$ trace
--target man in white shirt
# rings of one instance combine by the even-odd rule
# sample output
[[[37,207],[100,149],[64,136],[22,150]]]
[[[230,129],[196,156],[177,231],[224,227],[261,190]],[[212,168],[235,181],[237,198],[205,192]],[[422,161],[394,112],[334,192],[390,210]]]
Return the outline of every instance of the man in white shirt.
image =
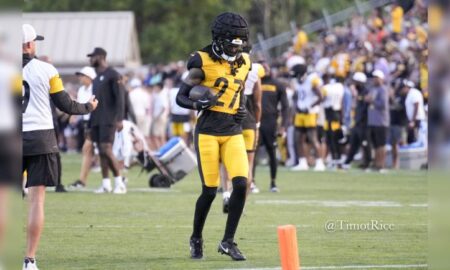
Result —
[[[417,141],[418,132],[420,125],[422,121],[426,120],[426,116],[424,106],[424,99],[422,94],[419,90],[415,88],[414,82],[408,80],[404,80],[403,83],[402,94],[406,96],[405,103],[406,112],[408,120],[408,135],[407,139],[408,145]]]
[[[73,183],[68,187],[80,189],[86,186],[88,176],[94,155],[94,146],[90,134],[88,125],[90,114],[82,115],[82,122],[84,133],[84,141],[82,149],[82,161],[80,174],[79,179]],[[81,85],[78,90],[77,95],[77,101],[81,103],[86,102],[92,95],[92,81],[96,78],[96,72],[92,67],[86,66],[79,71],[75,73],[77,76]]]
[[[152,103],[150,94],[142,85],[141,80],[137,78],[133,78],[130,82],[130,86],[132,90],[130,91],[129,95],[130,101],[133,105],[134,112],[136,117],[136,123],[139,130],[143,133],[145,137],[148,137],[150,133],[151,121],[151,107]]]
[[[166,134],[168,121],[169,109],[169,102],[168,91],[163,85],[162,77],[156,81],[155,79],[154,83],[152,92],[153,96],[153,108],[152,117],[153,117],[151,129],[151,140],[153,148],[152,150],[158,149],[163,146],[166,140]]]
[[[44,225],[44,207],[46,186],[55,186],[58,178],[58,165],[57,161],[58,149],[54,126],[50,99],[57,108],[68,114],[86,114],[93,111],[98,106],[98,102],[93,95],[87,103],[83,104],[73,101],[65,90],[62,81],[55,67],[36,58],[36,49],[35,40],[44,40],[43,36],[38,36],[32,26],[25,23],[22,27],[23,41],[22,39],[23,62],[22,74],[23,78],[23,100],[22,107],[23,171],[27,173],[27,182],[29,207],[27,233],[27,246],[22,270],[38,270],[35,258],[39,241]]]

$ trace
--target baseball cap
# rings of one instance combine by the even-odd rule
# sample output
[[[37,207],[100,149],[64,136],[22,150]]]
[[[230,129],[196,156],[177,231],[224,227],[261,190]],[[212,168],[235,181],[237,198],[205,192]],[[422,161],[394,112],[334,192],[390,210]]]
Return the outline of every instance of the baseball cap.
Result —
[[[365,83],[367,82],[367,77],[364,73],[360,72],[356,72],[353,76],[352,78],[353,80],[358,82]]]
[[[106,50],[104,50],[104,49],[100,47],[96,47],[92,53],[87,54],[87,57],[90,57],[98,55],[106,56],[107,54]]]
[[[407,87],[410,88],[414,88],[415,86],[414,82],[411,81],[407,79],[405,79],[402,81],[402,85]]]
[[[383,72],[380,70],[375,70],[372,74],[372,76],[380,79],[384,80],[385,76]]]
[[[33,26],[29,24],[23,24],[22,27],[23,40],[22,41],[23,44],[33,41],[37,41],[44,40],[44,37],[40,35],[37,35],[35,30]]]
[[[86,66],[81,69],[81,70],[76,72],[75,74],[78,75],[84,75],[94,80],[96,76],[96,72],[95,71],[92,67]]]

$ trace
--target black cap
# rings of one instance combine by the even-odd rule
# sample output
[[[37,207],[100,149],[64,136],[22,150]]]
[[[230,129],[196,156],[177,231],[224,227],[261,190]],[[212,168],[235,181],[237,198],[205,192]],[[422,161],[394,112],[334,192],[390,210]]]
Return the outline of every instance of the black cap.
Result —
[[[104,48],[96,47],[92,53],[88,54],[87,53],[87,57],[90,57],[98,55],[105,56],[105,58],[107,54],[106,50],[102,49]]]

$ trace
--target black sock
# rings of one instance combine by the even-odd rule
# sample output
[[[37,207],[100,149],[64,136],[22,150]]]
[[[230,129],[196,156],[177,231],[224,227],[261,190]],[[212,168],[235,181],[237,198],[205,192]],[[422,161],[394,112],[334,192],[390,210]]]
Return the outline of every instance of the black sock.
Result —
[[[216,195],[217,191],[217,187],[210,187],[202,186],[202,192],[197,201],[196,206],[194,218],[193,232],[190,238],[202,238],[202,233],[205,222],[212,203]]]
[[[271,188],[276,187],[275,179],[272,179],[271,182]]]
[[[233,189],[229,202],[229,211],[223,241],[233,240],[240,218],[242,214],[245,203],[247,184],[247,177],[235,177],[232,179]]]

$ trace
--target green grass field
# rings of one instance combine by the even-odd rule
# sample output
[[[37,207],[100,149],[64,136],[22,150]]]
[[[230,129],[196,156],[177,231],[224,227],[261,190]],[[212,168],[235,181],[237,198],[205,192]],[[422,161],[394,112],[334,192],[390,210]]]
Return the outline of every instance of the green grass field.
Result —
[[[276,194],[268,192],[268,168],[262,167],[257,170],[257,180],[262,193],[250,196],[236,238],[240,248],[249,259],[244,262],[232,262],[229,257],[217,253],[217,245],[223,234],[226,217],[221,211],[222,200],[220,193],[213,204],[204,230],[205,258],[199,261],[189,260],[188,239],[190,235],[195,202],[200,190],[200,183],[197,172],[193,173],[166,192],[148,189],[147,175],[138,176],[139,169],[135,168],[129,174],[129,193],[125,195],[96,195],[91,192],[74,192],[66,194],[48,193],[46,205],[46,224],[38,256],[39,268],[46,270],[93,269],[91,270],[134,269],[277,269],[280,265],[278,250],[277,225],[294,224],[297,228],[299,252],[303,269],[339,269],[345,266],[355,269],[390,269],[389,264],[405,269],[425,269],[427,232],[427,185],[425,172],[390,172],[386,174],[366,173],[358,171],[315,173],[293,173],[283,168],[279,170],[279,185],[281,192]],[[79,155],[63,155],[63,181],[67,184],[78,177],[81,159]],[[375,220],[384,224],[392,224],[392,230],[377,231],[359,230],[339,226],[345,224],[361,224]],[[100,182],[100,173],[91,173],[89,188],[97,187]],[[328,221],[336,222],[335,232],[327,232],[325,226]]]

